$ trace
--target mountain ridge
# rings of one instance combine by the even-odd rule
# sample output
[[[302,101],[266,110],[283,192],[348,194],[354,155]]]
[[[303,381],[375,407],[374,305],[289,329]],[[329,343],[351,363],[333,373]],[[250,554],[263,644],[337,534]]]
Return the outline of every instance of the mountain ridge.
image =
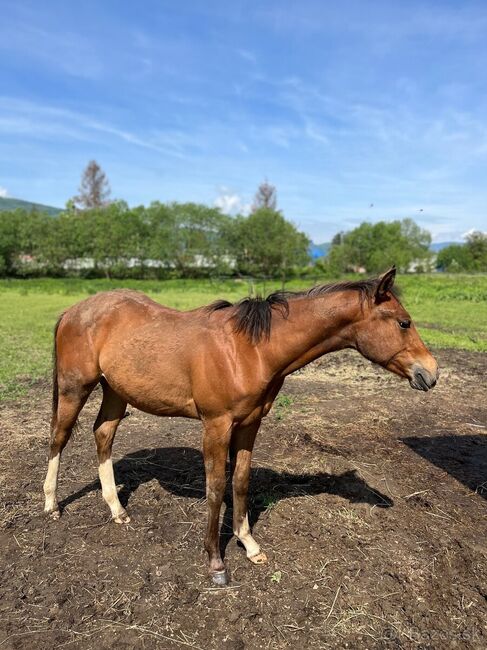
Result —
[[[21,209],[28,211],[35,211],[48,213],[52,216],[56,216],[63,211],[62,209],[37,203],[9,197],[0,197],[0,211],[7,211]]]

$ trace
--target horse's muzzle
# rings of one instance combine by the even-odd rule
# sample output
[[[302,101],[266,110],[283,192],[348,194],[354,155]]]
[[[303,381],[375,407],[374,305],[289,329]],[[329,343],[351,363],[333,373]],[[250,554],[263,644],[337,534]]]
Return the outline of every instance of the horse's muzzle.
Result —
[[[418,390],[427,391],[433,388],[436,384],[439,375],[438,370],[435,375],[434,375],[423,367],[421,366],[416,366],[413,368],[412,377],[409,379],[411,387]]]

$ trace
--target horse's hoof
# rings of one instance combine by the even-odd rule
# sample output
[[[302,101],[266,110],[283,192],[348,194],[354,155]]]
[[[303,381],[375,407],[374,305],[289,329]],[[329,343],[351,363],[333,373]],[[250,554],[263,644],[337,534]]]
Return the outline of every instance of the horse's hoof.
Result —
[[[228,575],[225,569],[221,571],[217,571],[212,573],[211,576],[213,583],[218,586],[225,586],[229,583]]]
[[[124,512],[122,513],[121,513],[115,517],[114,518],[114,522],[118,524],[126,524],[130,523],[130,519],[129,515],[125,512]]]
[[[257,554],[248,558],[251,562],[258,565],[262,565],[267,563],[267,557],[265,553],[261,552]]]
[[[46,516],[51,520],[53,520],[54,521],[59,519],[61,515],[59,508],[54,510],[49,511],[45,511]]]

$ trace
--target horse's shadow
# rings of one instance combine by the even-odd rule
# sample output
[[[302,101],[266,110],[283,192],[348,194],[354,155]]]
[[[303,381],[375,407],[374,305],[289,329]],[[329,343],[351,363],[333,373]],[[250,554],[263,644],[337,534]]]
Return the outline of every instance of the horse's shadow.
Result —
[[[249,520],[251,527],[257,522],[261,514],[280,500],[293,497],[326,493],[340,496],[352,503],[364,503],[383,508],[391,507],[394,503],[389,497],[370,487],[353,469],[338,475],[321,472],[314,474],[294,474],[265,467],[252,467],[249,495]],[[124,484],[119,494],[122,505],[126,506],[131,496],[140,485],[156,479],[162,488],[177,496],[198,499],[205,498],[205,480],[203,459],[200,451],[189,447],[167,447],[142,450],[128,454],[114,464],[116,482]],[[232,506],[231,491],[228,484],[224,501],[226,506],[222,525],[221,544],[223,552],[232,536]],[[96,480],[65,499],[60,505],[61,509],[88,493],[100,488],[99,480]],[[230,470],[227,464],[227,475]]]
[[[441,469],[447,472],[457,480],[461,482],[472,491],[487,499],[487,435],[483,434],[469,435],[416,436],[401,438],[401,440],[416,453]]]

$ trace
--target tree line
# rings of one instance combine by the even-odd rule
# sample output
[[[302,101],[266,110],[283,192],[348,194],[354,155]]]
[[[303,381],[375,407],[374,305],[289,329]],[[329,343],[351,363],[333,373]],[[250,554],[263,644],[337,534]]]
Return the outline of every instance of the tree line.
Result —
[[[34,275],[67,276],[71,275],[139,278],[204,277],[215,275],[235,274],[259,277],[278,277],[284,280],[309,261],[308,253],[309,239],[278,211],[267,207],[258,208],[248,216],[229,217],[216,208],[194,203],[166,203],[154,202],[149,205],[130,208],[124,202],[116,201],[102,207],[83,210],[68,209],[55,218],[40,212],[13,211],[0,213],[0,275],[25,277]]]
[[[0,277],[69,276],[133,278],[183,278],[231,275],[287,279],[294,276],[310,274],[309,239],[277,210],[259,206],[250,215],[230,217],[216,208],[194,203],[155,203],[130,209],[124,202],[116,201],[102,207],[84,210],[68,209],[55,217],[41,212],[20,210],[0,212]],[[365,223],[350,231],[338,233],[333,239],[328,255],[316,263],[313,272],[335,277],[348,272],[379,273],[394,263],[401,272],[413,271],[422,272],[437,268],[450,272],[487,272],[487,236],[478,232],[469,235],[465,244],[453,244],[441,250],[435,258],[430,249],[430,234],[409,219],[391,222]]]
[[[310,275],[309,238],[288,221],[277,207],[275,187],[266,181],[259,186],[249,215],[228,216],[218,208],[195,203],[163,203],[156,201],[147,206],[130,207],[123,201],[111,201],[108,179],[95,160],[91,161],[83,173],[79,193],[67,202],[65,211],[54,217],[42,212],[20,210],[0,212],[0,276],[23,277],[36,275],[135,278],[182,278],[233,275],[287,279],[292,275]],[[400,221],[363,223],[353,230],[337,233],[331,243],[329,254],[318,261],[312,272],[335,277],[347,272],[377,273],[394,264],[401,272],[433,270],[434,266],[447,271],[487,271],[487,235],[478,232],[470,235],[465,245],[456,244],[443,249],[435,259],[430,249],[431,235],[409,218]]]

